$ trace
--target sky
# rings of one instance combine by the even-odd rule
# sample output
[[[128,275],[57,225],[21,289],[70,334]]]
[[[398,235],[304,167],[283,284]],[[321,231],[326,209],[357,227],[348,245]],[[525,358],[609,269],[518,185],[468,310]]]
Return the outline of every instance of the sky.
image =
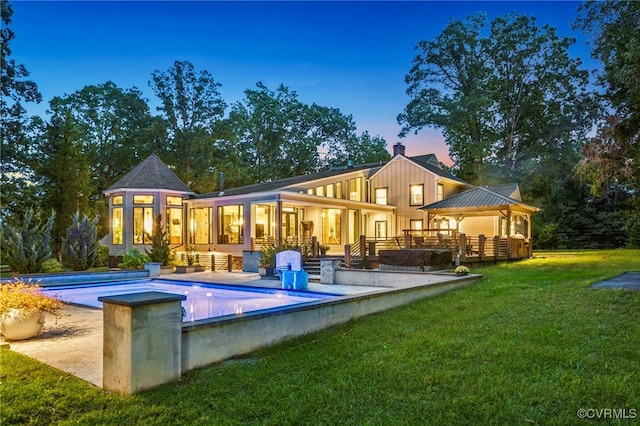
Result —
[[[576,37],[578,41],[570,50],[571,57],[581,57],[585,69],[594,69],[599,65],[590,58],[584,35],[571,29],[580,1],[484,1],[340,2],[203,1],[189,2],[155,1],[11,1],[14,13],[10,27],[17,36],[11,42],[12,58],[27,68],[43,96],[43,103],[27,107],[29,113],[46,117],[49,101],[55,96],[70,94],[87,86],[113,81],[121,89],[136,87],[141,90],[155,115],[158,101],[148,84],[154,70],[167,71],[177,60],[191,62],[197,71],[207,70],[221,86],[220,93],[228,106],[244,99],[244,91],[262,82],[274,91],[281,83],[296,92],[300,101],[338,109],[345,114],[352,115],[359,133],[365,131],[385,138],[390,152],[394,143],[403,142],[408,156],[434,153],[446,164],[450,164],[447,147],[438,129],[425,129],[401,139],[397,136],[401,129],[396,119],[409,102],[404,79],[416,54],[415,47],[420,40],[434,40],[452,18],[461,20],[481,11],[490,19],[512,12],[536,17],[539,25],[548,24],[556,27],[560,36]]]

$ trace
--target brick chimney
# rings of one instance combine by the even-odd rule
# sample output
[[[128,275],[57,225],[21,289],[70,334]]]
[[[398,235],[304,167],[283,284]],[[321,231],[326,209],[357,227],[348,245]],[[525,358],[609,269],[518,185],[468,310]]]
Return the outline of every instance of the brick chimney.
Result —
[[[405,146],[401,143],[399,142],[394,145],[393,146],[393,156],[401,155],[405,156]]]

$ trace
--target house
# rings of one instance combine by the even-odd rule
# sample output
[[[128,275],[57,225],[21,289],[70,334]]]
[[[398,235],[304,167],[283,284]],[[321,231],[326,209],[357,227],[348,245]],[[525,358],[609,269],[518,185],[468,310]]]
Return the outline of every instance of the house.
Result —
[[[113,265],[130,248],[145,249],[155,215],[161,215],[173,249],[182,257],[188,249],[198,253],[202,263],[209,264],[217,258],[232,259],[234,269],[254,270],[258,268],[254,255],[263,244],[286,240],[300,245],[312,242],[328,247],[329,254],[342,255],[346,245],[358,245],[367,240],[382,243],[391,241],[398,247],[412,247],[431,243],[458,242],[461,235],[470,238],[510,238],[516,234],[530,250],[531,244],[531,214],[538,209],[522,204],[517,184],[486,188],[475,187],[459,179],[442,166],[434,154],[407,158],[403,144],[394,144],[394,156],[385,162],[338,167],[317,173],[196,195],[155,155],[150,156],[103,193],[109,198],[110,232],[101,242],[108,246]],[[462,255],[479,254],[479,239],[474,249]]]

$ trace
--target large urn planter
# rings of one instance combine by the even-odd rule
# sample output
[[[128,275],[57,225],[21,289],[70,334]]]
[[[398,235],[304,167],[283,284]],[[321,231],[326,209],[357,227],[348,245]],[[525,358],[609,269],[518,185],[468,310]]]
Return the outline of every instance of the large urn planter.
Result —
[[[36,311],[26,314],[22,311],[17,309],[13,309],[3,317],[0,323],[0,331],[5,338],[12,340],[25,340],[36,336],[41,333],[45,320],[45,316],[44,312]]]
[[[55,296],[47,294],[36,284],[16,278],[15,281],[0,285],[0,331],[5,338],[12,340],[21,340],[28,339],[37,335],[42,331],[46,312],[58,318],[62,315],[63,302]]]

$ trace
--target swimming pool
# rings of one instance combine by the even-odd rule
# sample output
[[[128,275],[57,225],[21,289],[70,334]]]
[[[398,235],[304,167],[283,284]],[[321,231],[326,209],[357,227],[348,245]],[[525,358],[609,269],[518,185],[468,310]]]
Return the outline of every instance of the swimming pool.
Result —
[[[263,288],[254,288],[167,280],[161,279],[143,279],[138,280],[104,283],[46,287],[45,291],[56,295],[65,302],[79,305],[102,308],[102,302],[98,301],[98,297],[153,291],[185,295],[187,300],[182,301],[183,313],[183,322],[188,322],[203,319],[250,312],[259,310],[276,308],[313,302],[337,297],[337,295]]]

